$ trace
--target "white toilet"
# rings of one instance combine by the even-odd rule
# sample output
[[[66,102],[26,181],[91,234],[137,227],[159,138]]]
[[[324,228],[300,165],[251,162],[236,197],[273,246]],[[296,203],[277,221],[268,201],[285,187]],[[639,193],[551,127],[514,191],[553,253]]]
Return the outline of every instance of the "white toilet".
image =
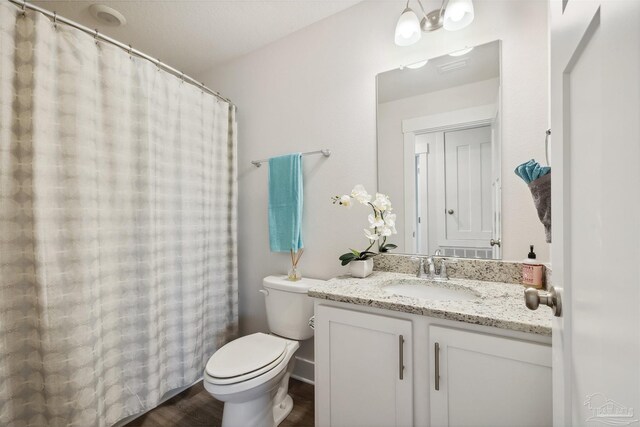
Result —
[[[207,363],[204,374],[204,386],[213,397],[224,402],[222,427],[275,427],[283,421],[293,408],[293,400],[288,394],[288,381],[296,360],[292,357],[299,346],[298,341],[311,338],[314,334],[308,322],[313,315],[313,300],[307,296],[307,290],[323,281],[306,278],[293,283],[282,276],[270,276],[263,279],[264,290],[260,290],[265,296],[266,311],[269,328],[272,334],[257,333],[239,338],[227,344],[214,353]]]

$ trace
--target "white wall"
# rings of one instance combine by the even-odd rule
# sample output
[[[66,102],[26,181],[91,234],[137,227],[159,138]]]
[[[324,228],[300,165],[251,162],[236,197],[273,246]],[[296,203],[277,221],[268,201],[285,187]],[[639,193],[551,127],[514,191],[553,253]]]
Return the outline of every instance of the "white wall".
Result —
[[[379,191],[389,195],[394,204],[397,216],[400,220],[397,225],[398,235],[394,237],[394,241],[398,246],[398,251],[405,251],[405,225],[403,220],[405,216],[404,201],[404,141],[402,129],[402,120],[497,103],[499,79],[490,79],[384,103],[378,104],[378,115],[377,126],[379,143],[378,148],[378,167]]]
[[[547,6],[545,0],[525,1],[474,0],[476,15],[473,25],[457,32],[439,31],[425,35],[417,45],[402,48],[393,45],[394,24],[405,5],[401,1],[366,1],[312,25],[268,46],[202,75],[198,78],[232,99],[239,107],[239,263],[241,332],[267,331],[263,299],[258,292],[263,276],[288,270],[289,255],[269,252],[267,220],[267,167],[255,168],[249,161],[289,152],[331,148],[334,154],[329,158],[305,157],[305,202],[304,235],[306,249],[300,265],[305,276],[326,279],[346,271],[336,259],[350,247],[361,248],[366,244],[362,233],[368,213],[360,205],[345,211],[332,205],[330,197],[347,192],[358,182],[373,192],[376,185],[376,111],[375,78],[378,73],[428,57],[435,57],[465,47],[502,39],[503,127],[504,233],[515,237],[503,243],[505,259],[521,259],[526,255],[529,243],[534,243],[542,261],[549,259],[543,229],[537,220],[527,187],[513,175],[512,169],[524,160],[544,157],[543,138],[547,123]],[[439,7],[439,2],[428,2],[427,7]]]

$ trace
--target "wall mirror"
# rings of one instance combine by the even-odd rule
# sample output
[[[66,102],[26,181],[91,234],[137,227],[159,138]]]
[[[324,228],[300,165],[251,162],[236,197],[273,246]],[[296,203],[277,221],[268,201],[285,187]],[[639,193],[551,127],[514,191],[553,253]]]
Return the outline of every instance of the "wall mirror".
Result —
[[[501,81],[500,40],[381,73],[377,77],[377,113],[378,185],[379,191],[388,194],[394,203],[398,220],[398,234],[394,240],[400,253],[426,254],[440,254],[455,257],[501,259],[501,223]]]

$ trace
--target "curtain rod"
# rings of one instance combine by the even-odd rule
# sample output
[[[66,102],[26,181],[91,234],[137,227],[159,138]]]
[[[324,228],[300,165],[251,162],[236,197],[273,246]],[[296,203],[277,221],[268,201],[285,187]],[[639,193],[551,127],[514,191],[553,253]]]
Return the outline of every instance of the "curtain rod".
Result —
[[[59,22],[77,29],[93,36],[96,40],[100,40],[116,46],[124,50],[131,55],[135,55],[151,62],[159,68],[172,74],[210,94],[226,102],[235,107],[231,100],[214,91],[191,77],[186,75],[178,70],[132,47],[100,33],[97,29],[93,30],[76,22],[60,16],[55,12],[50,11],[22,0],[8,0],[12,3],[22,9],[23,13],[28,9],[38,12],[53,20],[55,25]]]
[[[321,150],[306,152],[301,153],[302,156],[312,155],[317,154],[321,154],[325,157],[330,157],[331,153],[331,149],[321,149]],[[260,167],[262,163],[268,162],[270,160],[268,159],[263,159],[259,160],[254,160],[250,162],[257,167]]]

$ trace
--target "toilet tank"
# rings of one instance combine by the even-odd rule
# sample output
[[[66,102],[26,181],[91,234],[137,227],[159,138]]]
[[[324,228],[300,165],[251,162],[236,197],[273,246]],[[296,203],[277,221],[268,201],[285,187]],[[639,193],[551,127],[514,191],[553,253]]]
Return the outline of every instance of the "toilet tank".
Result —
[[[313,330],[309,325],[309,320],[314,314],[313,300],[306,294],[310,288],[325,282],[321,280],[304,278],[298,281],[290,281],[284,276],[269,276],[263,279],[263,284],[268,325],[271,332],[282,337],[297,340],[305,340],[313,337]]]

